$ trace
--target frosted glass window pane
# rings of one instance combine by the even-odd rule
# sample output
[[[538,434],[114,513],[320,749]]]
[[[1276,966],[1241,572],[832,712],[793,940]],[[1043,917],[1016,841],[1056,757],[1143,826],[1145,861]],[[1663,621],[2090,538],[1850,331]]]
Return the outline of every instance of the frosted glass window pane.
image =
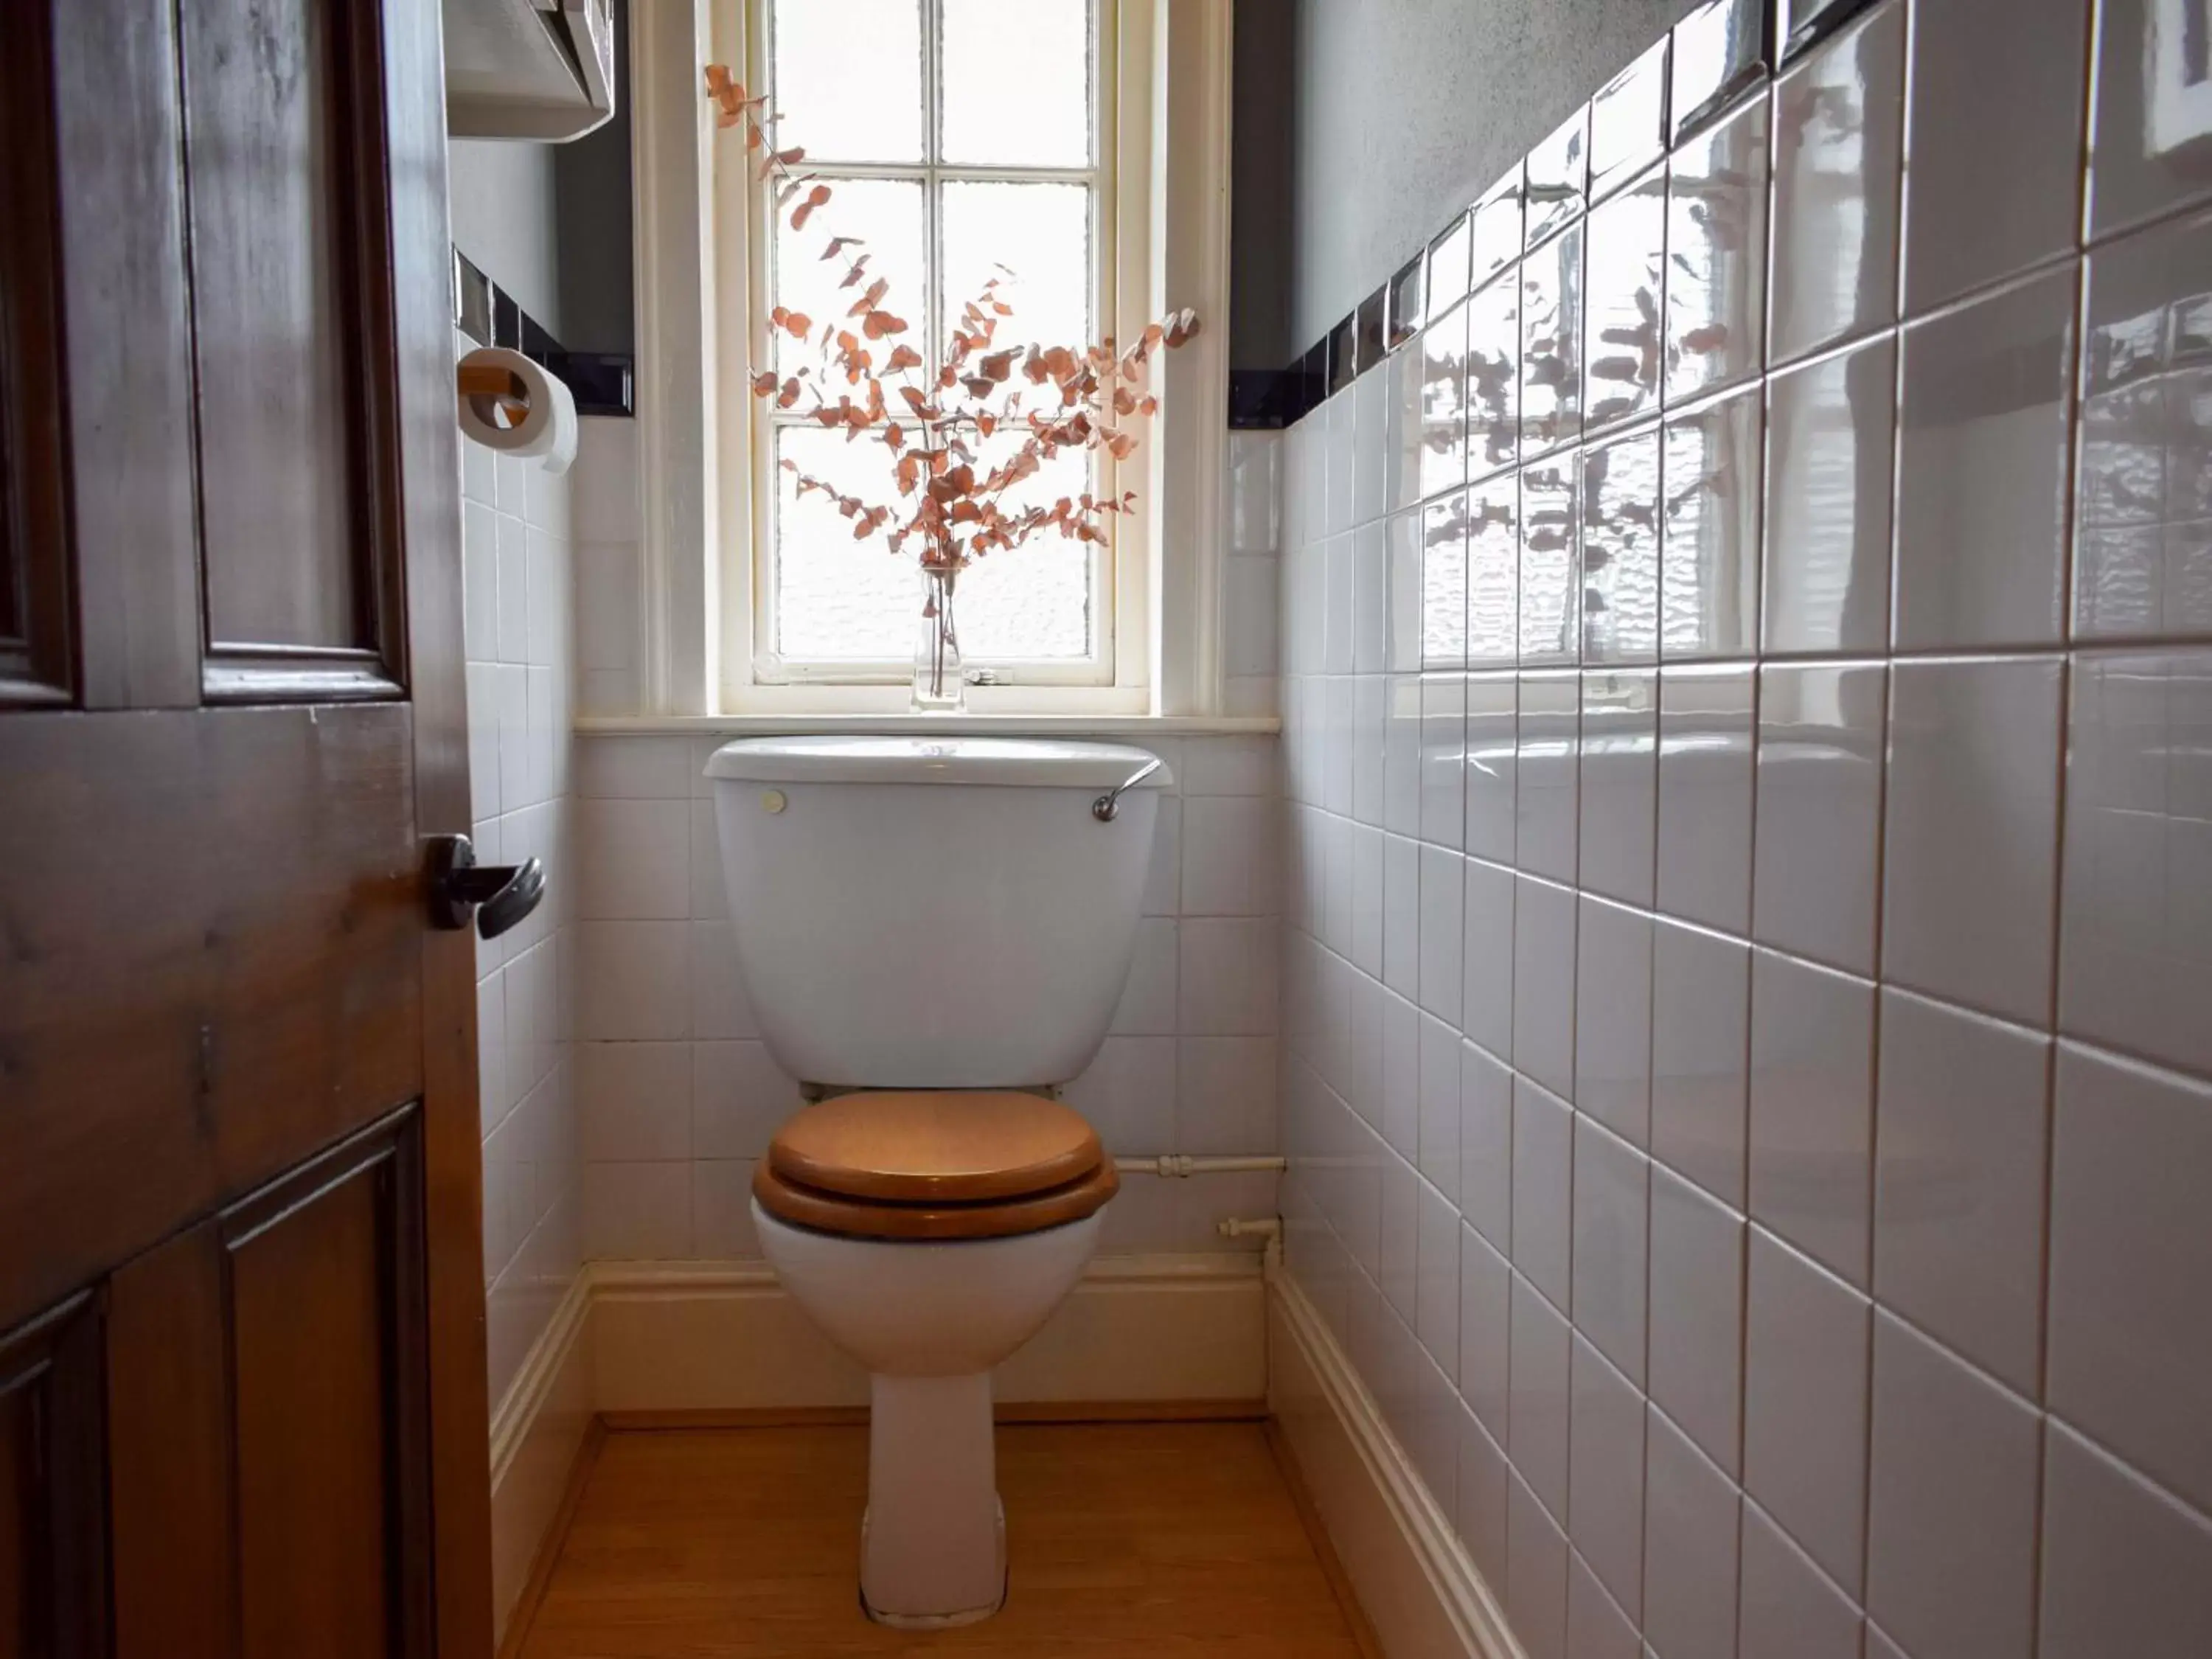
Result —
[[[942,160],[957,165],[1000,163],[1029,167],[1087,167],[1091,159],[1091,24],[1087,0],[942,0]]]
[[[1090,653],[1091,571],[1094,546],[1048,531],[1015,549],[994,550],[975,560],[959,580],[957,601],[963,648],[970,661],[1082,659]],[[1042,462],[1039,472],[1007,492],[1004,503],[1009,510],[1035,505],[1048,507],[1060,496],[1077,496],[1092,487],[1088,452],[1066,450]],[[979,459],[985,467],[1005,461],[1018,441],[1001,434],[978,446]]]
[[[911,325],[903,339],[928,356],[923,253],[925,240],[922,185],[912,181],[865,179],[829,179],[834,195],[802,232],[793,233],[783,221],[776,228],[776,302],[810,317],[817,335],[823,324],[842,318],[869,282],[880,276],[891,283],[883,304]],[[860,237],[870,258],[866,278],[852,289],[840,289],[847,267],[844,258],[823,262],[820,252],[832,234]],[[779,334],[777,370],[787,374],[800,368],[820,368],[816,345]],[[878,342],[873,349],[878,363],[889,356],[889,342]]]
[[[921,28],[919,0],[776,0],[773,14],[774,103],[781,119],[775,133],[778,147],[804,146],[810,161],[920,162],[922,159],[923,119]]]
[[[777,648],[787,659],[899,661],[910,659],[918,628],[921,584],[912,551],[894,555],[881,535],[860,542],[832,501],[816,492],[799,499],[793,476],[781,466],[784,459],[871,504],[888,505],[897,501],[890,452],[879,443],[815,428],[786,426],[776,430],[778,495],[776,530]]]
[[[957,319],[960,306],[1004,264],[1014,273],[1003,292],[1015,315],[1002,321],[995,343],[1001,347],[1034,343],[1080,347],[1091,342],[1091,189],[1084,185],[951,181],[942,187],[943,293],[948,327]]]
[[[890,452],[878,443],[805,427],[778,428],[776,649],[792,659],[907,661],[919,628],[920,583],[913,549],[894,556],[881,536],[859,542],[833,503],[817,493],[801,499],[783,459],[868,502],[888,504],[896,500]],[[1014,550],[999,550],[976,560],[961,578],[956,601],[963,651],[970,661],[1080,659],[1091,654],[1091,546],[1046,533]],[[1083,453],[1063,452],[1006,496],[1008,507],[1045,504],[1090,488],[1089,458]],[[1010,453],[1012,442],[1003,435],[978,447],[979,461],[986,467]]]

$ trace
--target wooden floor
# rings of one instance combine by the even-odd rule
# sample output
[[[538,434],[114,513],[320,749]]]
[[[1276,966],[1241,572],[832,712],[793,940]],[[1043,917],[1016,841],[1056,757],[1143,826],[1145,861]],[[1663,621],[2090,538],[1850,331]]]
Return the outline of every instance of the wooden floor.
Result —
[[[857,1608],[857,1543],[866,1490],[866,1429],[848,1426],[613,1431],[605,1437],[521,1649],[522,1659],[831,1659],[848,1655],[1146,1656],[1147,1659],[1357,1659],[1363,1653],[1259,1423],[1194,1423],[1000,1426],[998,1483],[1009,1521],[1010,1596],[999,1616],[966,1629],[920,1635],[870,1624]]]

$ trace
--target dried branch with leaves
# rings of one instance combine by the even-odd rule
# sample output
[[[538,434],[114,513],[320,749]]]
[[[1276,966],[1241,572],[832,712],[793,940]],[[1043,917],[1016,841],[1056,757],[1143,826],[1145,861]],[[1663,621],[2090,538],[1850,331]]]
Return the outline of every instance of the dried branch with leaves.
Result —
[[[912,325],[892,308],[890,280],[871,272],[871,252],[859,237],[825,234],[819,258],[843,263],[838,292],[854,295],[843,316],[819,320],[779,305],[769,317],[773,331],[814,347],[817,364],[784,374],[764,366],[750,380],[754,394],[855,441],[879,443],[888,451],[884,498],[869,501],[784,460],[801,497],[819,493],[851,522],[856,541],[880,534],[895,554],[914,547],[924,571],[953,574],[975,558],[1049,532],[1085,543],[1103,543],[1107,515],[1130,512],[1135,494],[1062,495],[1050,504],[1021,501],[1018,487],[1065,450],[1103,450],[1119,461],[1138,444],[1129,423],[1156,412],[1157,398],[1146,389],[1153,356],[1183,344],[1200,326],[1194,311],[1182,309],[1146,327],[1138,340],[1119,351],[1111,336],[1095,344],[995,348],[996,335],[1014,310],[1005,295],[1006,267],[961,307],[933,374],[908,337]],[[749,94],[722,64],[708,65],[704,80],[721,127],[741,126],[759,179],[793,234],[804,232],[833,198],[831,185],[802,169],[805,150],[774,143],[775,115],[765,97]],[[987,465],[969,434],[985,441],[1002,432],[1015,441]]]

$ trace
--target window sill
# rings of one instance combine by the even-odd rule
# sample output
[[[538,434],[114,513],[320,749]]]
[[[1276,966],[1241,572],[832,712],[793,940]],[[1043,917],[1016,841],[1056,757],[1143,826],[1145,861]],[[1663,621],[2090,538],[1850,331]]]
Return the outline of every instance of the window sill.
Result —
[[[573,723],[575,734],[588,738],[682,735],[757,736],[826,733],[1033,736],[1187,736],[1273,735],[1280,732],[1280,720],[1273,716],[969,714],[963,715],[924,715],[904,713],[580,717]]]

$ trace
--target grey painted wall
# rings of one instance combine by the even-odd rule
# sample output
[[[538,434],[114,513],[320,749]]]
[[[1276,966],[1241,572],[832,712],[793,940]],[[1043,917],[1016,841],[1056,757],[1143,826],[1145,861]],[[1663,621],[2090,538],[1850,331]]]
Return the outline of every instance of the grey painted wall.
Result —
[[[1287,30],[1295,88],[1290,137],[1289,337],[1275,365],[1313,343],[1565,117],[1698,3],[1694,0],[1246,0],[1236,15],[1240,36],[1256,29]],[[1237,240],[1232,257],[1240,265],[1267,258],[1259,225],[1249,225],[1256,246]]]
[[[502,140],[453,139],[448,151],[451,232],[454,245],[558,339],[563,337],[558,276],[558,228],[552,147],[543,143]]]
[[[585,137],[555,149],[553,164],[558,219],[557,276],[562,319],[562,344],[574,351],[626,354],[635,352],[631,127],[629,103],[628,4],[618,0],[616,8],[616,113],[607,123]]]

